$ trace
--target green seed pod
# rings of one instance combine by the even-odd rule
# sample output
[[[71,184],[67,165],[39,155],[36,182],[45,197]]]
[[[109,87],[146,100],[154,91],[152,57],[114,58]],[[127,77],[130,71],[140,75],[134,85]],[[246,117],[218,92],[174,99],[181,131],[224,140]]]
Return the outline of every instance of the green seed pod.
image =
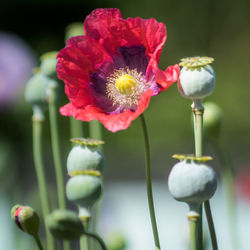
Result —
[[[125,249],[127,244],[126,245],[126,240],[124,236],[124,235],[119,232],[115,232],[111,234],[107,237],[106,243],[107,241],[107,248],[110,250],[123,250]]]
[[[37,235],[40,225],[40,221],[39,217],[35,211],[31,207],[27,206],[16,205],[12,208],[11,212],[11,216],[12,218],[15,222],[18,227],[25,232],[32,235]]]
[[[67,40],[72,37],[82,35],[84,35],[84,28],[82,23],[80,22],[77,22],[69,24],[66,28],[65,36],[65,40]]]
[[[220,133],[222,118],[222,111],[218,105],[214,103],[210,102],[206,102],[205,104],[204,102],[204,133],[205,135],[216,139],[219,137]]]
[[[41,73],[36,73],[38,74],[33,75],[27,83],[25,91],[25,97],[26,101],[32,104],[32,105],[36,105],[40,106],[45,107],[47,106],[48,98],[48,92],[47,92],[49,84],[50,84],[51,80],[45,75]]]
[[[203,163],[199,163],[192,161],[183,160],[175,164],[170,173],[168,180],[168,184],[169,190],[171,194],[176,200],[185,202],[192,206],[194,204],[200,205],[203,202],[211,198],[215,192],[217,185],[217,180],[215,171],[210,167]]]
[[[99,151],[93,150],[95,149],[90,147],[78,145],[74,147],[73,147],[68,156],[67,161],[67,166],[68,174],[72,176],[79,174],[83,174],[93,171],[91,170],[96,171],[96,170],[101,172],[103,169],[104,163],[104,159],[103,154]]]
[[[56,57],[58,53],[57,51],[50,51],[52,52],[48,52],[42,55],[40,59],[41,59],[41,62],[40,69],[42,73],[50,77],[54,77],[56,74],[56,67],[57,61]]]
[[[101,194],[102,187],[100,178],[90,175],[78,175],[69,179],[66,186],[66,194],[68,199],[73,202],[82,207],[88,208],[92,207],[95,202],[97,201]]]
[[[193,100],[196,99],[202,99],[209,95],[213,92],[215,85],[215,74],[212,67],[207,64],[211,64],[215,59],[208,57],[190,57],[188,58],[184,58],[180,64],[180,66],[183,66],[182,71],[181,69],[180,76],[178,82],[178,89],[181,94],[185,97]]]
[[[59,209],[54,211],[46,218],[46,222],[47,226],[52,234],[57,238],[63,240],[75,240],[79,238],[84,232],[84,229],[82,224],[77,214],[69,210],[59,210]]]

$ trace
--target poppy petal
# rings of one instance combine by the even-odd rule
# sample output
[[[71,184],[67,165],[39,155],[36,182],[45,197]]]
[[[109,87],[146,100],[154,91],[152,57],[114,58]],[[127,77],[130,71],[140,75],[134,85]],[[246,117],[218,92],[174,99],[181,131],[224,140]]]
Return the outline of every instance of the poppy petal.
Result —
[[[134,120],[141,114],[142,114],[149,104],[152,93],[152,91],[148,89],[141,97],[137,107],[136,111],[127,110],[121,113],[115,114],[108,114],[106,113],[102,110],[94,106],[90,105],[87,106],[83,109],[78,109],[76,108],[70,103],[61,108],[60,107],[60,112],[62,115],[69,116],[73,115],[75,119],[85,121],[98,120],[103,124],[105,128],[112,132],[116,132],[120,130],[124,130],[128,128],[133,120]]]

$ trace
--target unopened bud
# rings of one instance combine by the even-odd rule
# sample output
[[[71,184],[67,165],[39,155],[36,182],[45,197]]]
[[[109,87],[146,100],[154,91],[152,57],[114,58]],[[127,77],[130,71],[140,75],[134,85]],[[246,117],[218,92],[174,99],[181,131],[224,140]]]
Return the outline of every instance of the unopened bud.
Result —
[[[47,105],[48,101],[48,87],[51,82],[51,79],[50,79],[45,75],[41,73],[36,73],[38,74],[33,75],[27,83],[25,91],[25,97],[26,101],[34,105],[42,106],[43,107]]]
[[[82,224],[77,214],[69,210],[55,210],[46,218],[46,222],[48,227],[50,231],[56,238],[64,240],[75,240],[79,238],[84,232],[84,229]]]
[[[107,241],[107,248],[110,250],[123,250],[125,249],[127,244],[126,245],[126,240],[124,236],[124,235],[119,232],[115,232],[111,234],[107,237],[106,243]]]
[[[27,206],[16,205],[12,208],[11,213],[12,219],[13,219],[18,227],[25,232],[32,235],[37,235],[40,225],[40,221],[39,217],[35,211],[31,207]]]
[[[204,134],[207,136],[214,138],[218,138],[220,133],[222,118],[222,111],[218,105],[214,103],[210,102],[206,102],[205,104],[204,102]]]
[[[69,40],[68,39],[75,36],[84,35],[84,28],[82,23],[80,22],[77,22],[69,24],[66,28],[65,40]]]
[[[40,69],[42,73],[50,77],[52,77],[56,75],[56,67],[57,61],[56,57],[58,53],[57,51],[51,51],[46,53],[41,56],[41,62]]]

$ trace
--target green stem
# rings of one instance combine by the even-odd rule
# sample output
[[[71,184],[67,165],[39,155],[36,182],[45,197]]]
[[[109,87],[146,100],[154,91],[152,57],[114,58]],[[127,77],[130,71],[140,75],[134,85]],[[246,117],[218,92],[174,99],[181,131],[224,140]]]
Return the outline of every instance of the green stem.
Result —
[[[102,128],[100,122],[97,120],[92,120],[89,124],[89,132],[90,138],[92,138],[100,140],[102,139]]]
[[[84,136],[83,129],[83,122],[75,119],[72,117],[70,117],[70,134],[71,138],[75,138],[82,137]]]
[[[98,241],[102,249],[103,250],[107,250],[107,248],[104,242],[101,237],[94,233],[87,232],[83,233],[87,236],[88,236],[95,239],[97,241]]]
[[[49,206],[49,201],[47,187],[44,169],[44,166],[42,156],[42,127],[44,119],[41,109],[38,107],[33,107],[34,111],[33,118],[32,117],[33,125],[33,149],[34,163],[38,182],[38,186],[40,197],[43,216],[44,220],[45,220],[50,211]],[[54,240],[46,226],[47,248],[49,250],[54,250]]]
[[[39,249],[39,250],[43,250],[43,247],[41,243],[40,239],[38,235],[33,235],[34,238],[36,242]]]
[[[60,209],[65,209],[66,207],[66,202],[64,190],[64,179],[62,163],[61,158],[59,137],[58,128],[58,119],[57,121],[58,109],[56,104],[57,102],[57,86],[55,82],[54,82],[50,84],[49,88],[50,92],[49,101],[49,114],[50,120],[51,138],[52,148],[56,178],[57,187],[58,199],[58,204]],[[64,250],[69,250],[70,248],[70,243],[66,241],[63,242]]]
[[[201,103],[198,101],[199,102],[194,102],[193,106],[194,122],[194,127],[195,147],[195,156],[197,157],[201,157],[202,155],[203,132],[203,111],[204,109]],[[203,205],[201,203],[199,211],[200,213],[200,218],[198,222],[197,245],[199,247],[197,248],[202,250],[203,248],[203,222],[202,207]]]
[[[88,238],[84,235],[82,235],[80,239],[80,249],[83,250],[88,250]]]
[[[97,140],[102,140],[102,127],[99,121],[97,120],[92,120],[89,124],[89,134],[90,138],[99,139]],[[93,209],[92,224],[92,228],[93,232],[97,232],[99,217],[102,200],[102,196],[101,199],[94,205]],[[99,150],[102,150],[103,148],[102,146],[98,146]],[[95,246],[94,247],[95,249]]]
[[[202,100],[194,100],[193,106],[194,120],[194,124],[195,144],[195,155],[196,157],[200,157],[202,156],[202,152],[203,132],[203,118],[204,108],[202,105]],[[215,232],[214,225],[210,208],[209,200],[204,203],[205,207],[205,210],[208,223],[209,227],[210,235],[212,243],[213,249],[217,249],[217,244]],[[202,230],[202,210],[201,208],[199,228],[198,232],[198,236],[197,241],[198,239],[198,245],[199,249],[203,249]]]
[[[157,250],[160,250],[160,245],[158,233],[156,220],[154,208],[153,196],[152,189],[151,177],[150,158],[150,152],[149,139],[146,124],[143,114],[140,117],[141,125],[144,138],[145,150],[145,156],[146,166],[145,164],[146,170],[146,180],[147,188],[148,202],[150,214],[151,221],[154,238],[155,246]]]
[[[204,202],[204,205],[207,219],[209,228],[210,234],[212,245],[213,250],[217,250],[218,249],[216,236],[213,220],[211,211],[210,206],[209,200],[208,200]]]
[[[91,216],[89,212],[86,208],[82,207],[79,206],[79,218],[81,221],[83,225],[85,231],[89,230],[90,228],[90,222]],[[80,239],[80,249],[83,250],[89,250],[90,246],[88,237],[84,234],[83,234]]]
[[[89,124],[89,137],[94,139],[101,140],[102,140],[102,128],[101,123],[97,120],[92,120]],[[104,149],[103,148],[102,145],[98,146],[99,151],[100,150]]]
[[[202,151],[203,133],[203,110],[201,109],[197,110],[196,108],[194,111],[193,109],[194,115],[194,127],[195,145],[195,156],[197,157],[201,157],[202,155]]]
[[[80,239],[80,246],[81,250],[87,250],[91,249],[91,245],[90,240],[87,236],[88,235],[83,234]],[[85,230],[86,231],[90,230],[90,218],[87,220],[82,222]]]
[[[63,242],[63,246],[64,250],[70,250],[71,248],[71,246],[70,241],[68,241],[64,240]]]
[[[199,220],[191,218],[188,218],[189,222],[189,226],[190,240],[190,250],[197,250],[199,249],[197,245],[198,245],[197,238],[198,234]]]
[[[53,156],[55,169],[58,195],[58,204],[60,209],[65,209],[66,207],[66,203],[64,191],[64,181],[63,170],[62,166],[60,150],[59,145],[58,122],[57,119],[57,112],[58,112],[56,104],[56,93],[57,89],[56,84],[51,84],[49,88],[50,89],[49,106],[50,125],[51,133],[51,139]]]

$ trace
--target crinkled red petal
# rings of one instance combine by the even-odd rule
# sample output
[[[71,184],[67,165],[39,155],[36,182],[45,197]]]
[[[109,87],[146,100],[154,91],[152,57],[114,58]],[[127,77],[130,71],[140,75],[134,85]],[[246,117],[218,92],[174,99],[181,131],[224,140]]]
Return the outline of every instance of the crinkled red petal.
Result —
[[[162,87],[160,91],[164,91],[169,87],[175,82],[178,81],[179,76],[180,72],[180,69],[178,64],[175,64],[175,65],[167,67],[168,68],[164,71],[163,71],[158,68],[157,68],[155,72],[156,76],[156,82]]]
[[[131,30],[134,34],[140,44],[141,43],[146,49],[146,54],[151,58],[153,57],[158,63],[162,49],[167,37],[166,26],[162,23],[158,22],[153,18],[145,20],[138,17],[135,18],[129,18],[126,20],[128,24],[129,30]],[[133,39],[132,41],[128,41],[133,44]]]
[[[98,120],[103,124],[105,128],[112,132],[116,132],[120,130],[124,130],[128,128],[133,120],[134,120],[141,114],[142,114],[149,104],[152,93],[152,92],[153,91],[149,90],[142,95],[139,101],[137,108],[134,112],[129,110],[127,110],[119,114],[108,114],[102,110],[94,106],[90,105],[89,105],[82,109],[78,109],[76,108],[70,103],[61,108],[60,109],[60,113],[63,115],[67,116],[71,116],[73,115],[76,119],[84,121]]]
[[[69,39],[65,48],[61,50],[57,57],[58,61],[57,66],[57,70],[58,78],[64,81],[66,85],[65,90],[68,97],[75,107],[83,107],[87,105],[93,104],[94,100],[91,94],[91,90],[88,88],[88,84],[90,81],[89,77],[90,73],[97,69],[101,64],[108,61],[112,61],[112,59],[102,47],[94,40],[88,37],[84,36],[79,36]]]
[[[166,28],[164,24],[158,22],[153,18],[146,20],[139,18],[129,18],[126,20],[122,19],[121,12],[117,9],[95,9],[91,14],[86,17],[84,24],[85,34],[91,37],[100,43],[111,55],[117,52],[117,47],[128,46],[126,47],[134,46],[138,46],[143,45],[146,49],[146,54],[150,57],[154,56],[154,57],[158,62],[162,48],[162,47],[166,40]]]

